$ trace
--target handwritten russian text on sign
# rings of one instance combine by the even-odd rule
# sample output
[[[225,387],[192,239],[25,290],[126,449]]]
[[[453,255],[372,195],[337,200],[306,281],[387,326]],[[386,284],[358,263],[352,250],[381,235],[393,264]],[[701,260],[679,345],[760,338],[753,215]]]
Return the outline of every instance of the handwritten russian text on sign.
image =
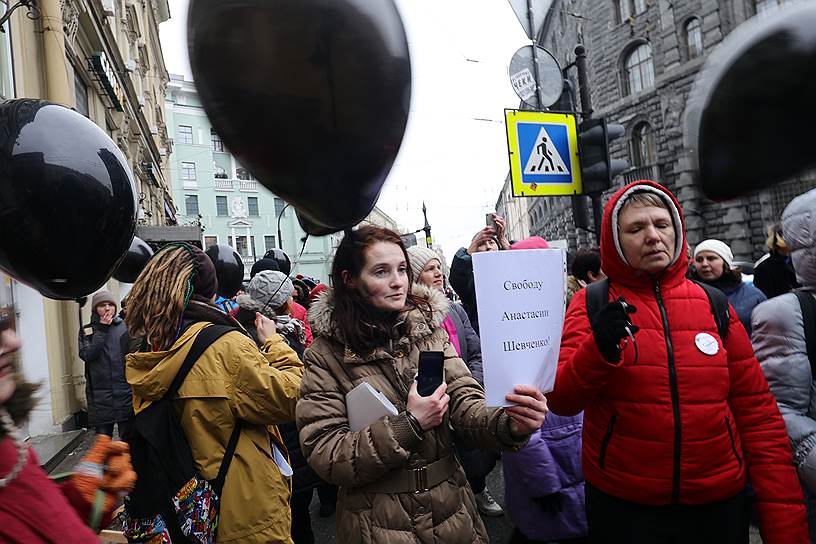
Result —
[[[507,406],[506,395],[512,392],[515,385],[534,384],[544,392],[552,391],[554,383],[564,318],[565,284],[566,267],[564,250],[558,249],[537,249],[478,253],[473,255],[475,287],[478,309],[486,397],[488,406]]]

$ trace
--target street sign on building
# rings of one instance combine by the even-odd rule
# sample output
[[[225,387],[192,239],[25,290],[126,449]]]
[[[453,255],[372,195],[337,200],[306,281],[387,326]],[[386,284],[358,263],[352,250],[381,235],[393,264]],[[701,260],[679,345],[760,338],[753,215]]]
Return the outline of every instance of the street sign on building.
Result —
[[[578,152],[578,143],[575,116],[570,114],[509,110],[505,110],[505,118],[513,196],[520,197],[565,195],[581,194],[582,190],[581,173]]]

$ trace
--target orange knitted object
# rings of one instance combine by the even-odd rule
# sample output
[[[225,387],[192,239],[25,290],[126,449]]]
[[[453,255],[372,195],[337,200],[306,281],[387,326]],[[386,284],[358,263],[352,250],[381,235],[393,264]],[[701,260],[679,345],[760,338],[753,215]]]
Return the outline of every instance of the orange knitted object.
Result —
[[[136,479],[136,475],[131,465],[128,445],[124,442],[116,441],[105,435],[98,435],[94,444],[83,459],[78,465],[72,480],[74,486],[89,504],[93,504],[98,488],[106,492],[103,511],[108,512],[114,508],[119,500],[131,490]]]

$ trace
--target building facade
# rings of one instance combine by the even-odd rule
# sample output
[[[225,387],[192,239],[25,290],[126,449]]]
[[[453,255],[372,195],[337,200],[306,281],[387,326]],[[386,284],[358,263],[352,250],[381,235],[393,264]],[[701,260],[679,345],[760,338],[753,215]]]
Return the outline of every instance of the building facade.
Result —
[[[653,179],[669,187],[677,196],[684,210],[689,242],[692,246],[706,238],[719,238],[730,245],[737,260],[753,261],[765,252],[766,225],[780,219],[782,210],[792,198],[816,185],[812,176],[803,176],[756,195],[717,204],[703,197],[696,184],[686,125],[686,103],[696,76],[707,56],[731,31],[750,18],[767,14],[778,8],[784,0],[689,0],[682,2],[663,0],[554,0],[540,33],[540,44],[553,53],[563,67],[574,61],[574,46],[580,43],[586,46],[593,115],[626,126],[625,136],[612,143],[612,157],[629,160],[630,169],[616,178],[614,186],[606,196],[624,184],[639,179]],[[529,213],[531,231],[548,239],[567,239],[570,249],[597,243],[592,235],[574,226],[569,197],[541,197],[531,201]]]
[[[503,185],[498,199],[496,203],[496,213],[506,220],[506,236],[508,240],[513,241],[523,240],[530,236],[529,206],[530,198],[522,197],[514,197],[512,191],[512,182],[510,176],[508,175]]]
[[[202,106],[193,82],[177,75],[171,75],[166,97],[167,120],[172,132],[173,150],[168,166],[178,209],[178,218],[181,223],[199,223],[203,231],[202,247],[218,244],[231,246],[242,256],[247,280],[252,264],[271,249],[282,248],[292,260],[292,272],[328,282],[332,243],[330,237],[308,237],[299,224],[294,209],[267,189],[244,168],[227,149],[211,125]]]
[[[2,98],[39,98],[72,107],[106,131],[122,150],[133,172],[139,196],[139,222],[145,225],[166,225],[175,222],[168,180],[161,171],[169,151],[169,140],[164,123],[164,90],[168,79],[161,51],[158,25],[170,17],[168,0],[39,0],[32,9],[20,8],[13,13],[0,34],[0,94]],[[41,383],[38,402],[26,429],[31,436],[55,433],[77,427],[82,421],[78,416],[84,406],[84,365],[78,356],[77,335],[81,321],[88,322],[90,309],[73,303],[45,299],[32,289],[2,275],[0,286],[10,292],[16,308],[17,330],[22,339],[21,366],[26,378]],[[107,286],[117,296],[123,295],[125,289],[112,279]],[[8,4],[3,3],[0,13],[6,11]]]

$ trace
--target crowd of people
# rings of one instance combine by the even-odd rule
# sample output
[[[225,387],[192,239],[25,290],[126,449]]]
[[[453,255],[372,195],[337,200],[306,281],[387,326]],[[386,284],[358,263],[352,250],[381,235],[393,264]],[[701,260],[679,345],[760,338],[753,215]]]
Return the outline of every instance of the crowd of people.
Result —
[[[72,478],[58,485],[47,478],[19,436],[37,389],[10,368],[19,343],[7,314],[0,314],[0,535],[8,541],[92,542],[125,496],[125,534],[133,541],[177,542],[203,535],[219,542],[314,543],[309,507],[316,489],[324,516],[335,514],[338,543],[489,542],[482,516],[508,515],[515,527],[509,543],[658,542],[747,543],[752,519],[767,544],[816,542],[816,421],[813,379],[816,360],[816,190],[795,198],[769,232],[768,254],[757,263],[752,282],[745,281],[728,244],[714,238],[688,246],[681,207],[665,186],[643,180],[619,189],[606,205],[598,248],[579,248],[564,279],[566,313],[554,390],[545,394],[532,384],[518,384],[503,409],[486,406],[472,256],[478,252],[549,248],[544,238],[508,241],[501,216],[457,252],[446,277],[442,258],[432,248],[404,245],[398,233],[370,225],[346,232],[332,262],[330,286],[282,270],[274,259],[261,259],[252,268],[249,281],[231,298],[217,295],[217,271],[207,254],[190,244],[170,244],[150,259],[123,302],[104,289],[92,296],[90,322],[79,331],[79,355],[85,363],[89,422],[98,438]],[[350,426],[347,394],[364,382],[391,401],[396,412],[354,431]],[[444,353],[444,380],[425,397],[417,391],[417,370],[421,352]],[[178,451],[149,455],[155,436],[167,436],[177,424],[192,477],[165,478],[185,457]],[[485,481],[500,459],[504,477],[504,510],[488,490]],[[156,500],[159,479],[170,479],[174,500]],[[44,527],[36,520],[46,512],[54,523]]]

